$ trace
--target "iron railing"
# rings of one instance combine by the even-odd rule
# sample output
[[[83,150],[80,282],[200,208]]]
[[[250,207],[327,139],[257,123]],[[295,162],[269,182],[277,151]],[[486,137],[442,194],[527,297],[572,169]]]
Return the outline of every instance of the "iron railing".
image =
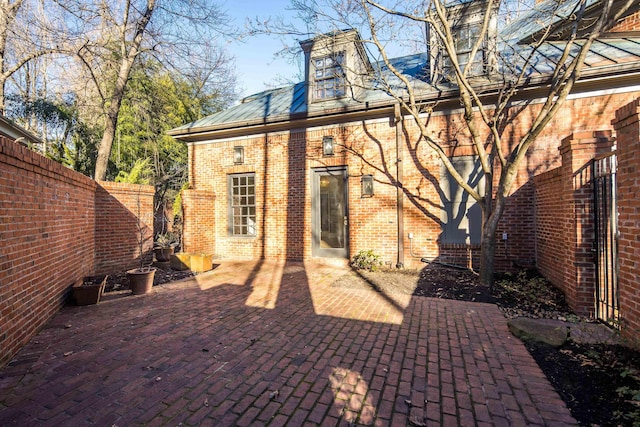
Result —
[[[595,308],[596,317],[602,321],[614,327],[619,327],[618,263],[618,218],[616,184],[617,160],[616,156],[613,152],[594,159],[593,164],[595,236],[594,246],[596,271]]]

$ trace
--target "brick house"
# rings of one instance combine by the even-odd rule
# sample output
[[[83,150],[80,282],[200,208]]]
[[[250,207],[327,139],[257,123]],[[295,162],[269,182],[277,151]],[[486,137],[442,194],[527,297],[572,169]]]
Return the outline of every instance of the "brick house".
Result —
[[[358,33],[352,30],[325,34],[300,43],[305,57],[305,80],[292,86],[265,91],[245,98],[238,105],[170,131],[171,135],[188,143],[190,190],[184,191],[185,247],[187,251],[207,251],[219,257],[302,259],[318,258],[346,260],[361,250],[373,250],[390,266],[420,267],[422,258],[472,267],[479,251],[481,219],[478,208],[450,177],[438,157],[422,142],[415,122],[401,112],[393,99],[382,91],[372,90],[365,79],[372,73],[385,73],[384,67],[369,60]],[[536,265],[543,249],[537,248],[534,176],[562,167],[561,141],[577,132],[611,130],[616,111],[640,96],[640,37],[637,11],[620,22],[604,40],[595,43],[588,57],[584,71],[566,103],[531,148],[523,165],[500,225],[496,262],[499,269]],[[456,90],[436,84],[439,75],[446,74],[446,66],[437,66],[436,51],[391,60],[420,90],[429,131],[446,142],[455,166],[471,185],[482,190],[482,177],[472,146],[466,137]],[[494,28],[496,42],[487,42],[483,70],[491,66],[490,55],[531,38],[540,30],[529,15],[501,30]],[[522,91],[522,112],[506,125],[503,135],[511,135],[507,143],[519,140],[544,98],[544,87],[534,77]],[[540,49],[546,53],[562,44],[561,39]],[[542,66],[531,73],[543,76],[547,70]],[[592,1],[590,13],[597,13],[597,2]],[[471,17],[460,28],[469,28]]]

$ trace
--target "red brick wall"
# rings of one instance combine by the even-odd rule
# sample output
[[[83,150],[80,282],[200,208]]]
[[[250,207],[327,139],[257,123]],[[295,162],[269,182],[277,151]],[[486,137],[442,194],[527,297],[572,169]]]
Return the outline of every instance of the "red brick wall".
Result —
[[[592,169],[591,164],[593,158],[610,150],[613,144],[611,131],[603,132],[578,132],[564,140],[561,149],[563,156],[563,166],[537,176],[534,181],[536,189],[536,230],[537,266],[541,273],[564,292],[571,307],[580,314],[594,315],[595,262],[592,251],[594,238]],[[640,262],[640,244],[638,238],[640,219],[640,202],[637,196],[638,183],[640,179],[640,98],[615,111],[615,118],[612,122],[616,133],[616,151],[618,160],[617,189],[619,232],[618,248],[619,272],[619,314],[623,333],[633,345],[640,346],[640,287],[638,283],[638,266]]]
[[[495,261],[496,271],[512,271],[532,267],[535,262],[535,246],[533,239],[535,232],[535,211],[532,207],[534,196],[534,188],[532,179],[520,186],[517,190],[513,191],[507,202],[507,206],[496,231],[496,246]],[[505,232],[507,239],[502,239]]]
[[[558,288],[562,287],[564,282],[567,255],[565,252],[567,235],[570,231],[564,213],[566,205],[563,194],[562,168],[557,168],[536,176],[534,180],[535,190],[535,204],[534,208],[536,213],[535,227],[536,247],[536,265],[539,272]]]
[[[153,254],[154,186],[138,185],[103,181],[98,183],[95,199],[95,248],[96,270],[97,274],[109,273],[139,267],[141,255],[145,265],[151,264],[153,260]],[[141,254],[139,235],[142,240],[143,246]],[[138,224],[138,214],[141,218]]]
[[[640,241],[639,237],[640,211],[640,198],[638,198],[638,184],[640,180],[640,97],[617,111],[614,122],[617,138],[618,171],[617,178],[619,225],[619,285],[620,317],[622,321],[622,331],[636,346],[640,346],[640,287],[638,278],[640,262]]]
[[[640,11],[637,11],[632,14],[617,24],[611,31],[613,32],[617,32],[636,31],[640,30]]]
[[[0,243],[0,340],[0,366],[4,365],[20,347],[24,345],[48,320],[63,305],[67,289],[74,281],[94,271],[94,197],[96,185],[94,181],[5,138],[0,138]]]
[[[183,228],[183,251],[190,253],[200,253],[215,254],[215,194],[209,191],[191,190],[183,190],[182,193],[184,223]]]
[[[314,167],[348,165],[350,255],[372,248],[387,264],[396,265],[398,258],[398,235],[396,166],[398,158],[396,147],[396,126],[391,116],[364,122],[346,123],[327,126],[199,143],[189,147],[190,179],[193,189],[215,192],[215,249],[218,257],[261,257],[298,259],[311,257],[311,194],[310,171]],[[577,130],[607,129],[616,109],[633,99],[633,94],[624,93],[597,97],[584,97],[567,101],[564,109],[538,138],[521,169],[497,233],[498,239],[496,260],[499,270],[534,264],[535,259],[534,200],[533,176],[560,166],[559,141]],[[440,245],[442,205],[438,194],[439,160],[420,138],[415,123],[407,118],[399,128],[403,180],[404,264],[408,267],[421,267],[420,256],[467,263],[469,256],[477,258],[477,248],[455,247]],[[251,172],[256,173],[258,213],[258,236],[254,238],[233,238],[227,234],[227,174]],[[473,153],[457,114],[434,114],[429,120],[429,129],[435,136],[456,142],[451,148],[453,155],[468,155]],[[534,113],[540,106],[535,104],[506,127],[503,134],[511,137],[504,144],[509,144],[525,132]],[[375,183],[375,197],[360,198],[360,176],[372,173]],[[321,142],[324,135],[334,135],[337,146],[335,155],[329,159],[321,156]],[[244,147],[245,164],[233,165],[233,148],[236,144]],[[507,241],[502,240],[502,232],[507,231]],[[407,238],[410,231],[413,235],[412,242]]]
[[[70,287],[77,279],[101,272],[122,271],[137,255],[134,233],[137,227],[132,227],[132,201],[137,193],[137,186],[108,183],[98,185],[95,181],[10,140],[0,136],[0,347],[0,366],[4,365],[64,304]],[[143,186],[143,208],[152,220],[153,187]]]
[[[563,250],[565,263],[563,283],[556,285],[564,291],[568,303],[577,313],[594,316],[595,264],[592,250],[593,246],[595,229],[593,221],[593,194],[592,159],[596,156],[610,151],[614,142],[611,136],[611,131],[597,132],[583,132],[575,133],[563,140],[560,149],[563,158],[562,173],[562,192],[564,204],[562,215],[564,226],[564,246]]]
[[[577,313],[590,316],[594,315],[595,264],[592,250],[594,241],[592,159],[598,155],[610,151],[614,142],[610,131],[583,131],[574,133],[563,140],[560,147],[562,158],[561,167],[535,177],[534,182],[536,187],[535,212],[536,267],[552,283],[564,292],[569,306]]]

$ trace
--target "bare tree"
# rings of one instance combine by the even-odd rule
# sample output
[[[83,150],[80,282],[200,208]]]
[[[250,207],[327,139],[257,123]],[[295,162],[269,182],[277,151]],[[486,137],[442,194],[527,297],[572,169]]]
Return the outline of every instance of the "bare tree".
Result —
[[[35,59],[58,51],[57,46],[53,41],[61,35],[47,20],[39,3],[27,0],[0,0],[0,114],[4,114],[5,106],[6,87],[10,79],[24,66]]]
[[[451,2],[444,0],[417,1],[371,0],[328,0],[323,4],[293,0],[292,5],[308,18],[316,33],[357,27],[363,35],[361,42],[371,58],[377,59],[378,69],[352,83],[364,85],[366,89],[384,91],[399,106],[402,115],[411,117],[419,130],[420,137],[440,159],[449,174],[466,193],[477,202],[482,211],[481,254],[480,277],[482,283],[492,285],[494,273],[495,234],[520,168],[532,144],[558,112],[581,76],[586,58],[594,42],[638,4],[633,0],[609,0],[596,1],[576,0],[548,2],[534,14],[532,5],[522,7],[511,2],[500,4],[499,0],[483,0],[467,2]],[[484,177],[484,191],[472,185],[456,168],[450,156],[449,140],[436,137],[428,127],[433,106],[424,102],[426,93],[435,87],[457,93],[463,111],[462,116],[466,134],[479,160]],[[515,102],[520,92],[533,78],[546,89],[545,99],[519,140],[513,141],[503,134],[504,127],[523,111]],[[392,59],[393,52],[403,45],[428,50],[430,69],[422,76],[408,76]],[[514,40],[497,40],[497,25],[506,25],[515,13],[531,13],[529,23],[536,28],[517,45],[509,44]],[[466,50],[464,55],[460,55],[460,28],[474,28],[465,34]],[[553,40],[560,51],[551,55],[543,50]],[[418,39],[407,37],[407,29],[413,30],[423,28]],[[533,65],[534,61],[543,61],[547,69],[539,73]],[[253,27],[258,31],[275,31],[266,24]],[[509,6],[507,14],[499,14],[505,5]],[[498,52],[495,45],[502,42],[502,50]]]
[[[91,83],[89,91],[97,96],[104,121],[104,132],[99,147],[95,170],[95,179],[105,180],[121,106],[133,65],[143,55],[155,56],[166,67],[181,71],[187,77],[197,74],[201,77],[204,69],[210,80],[225,66],[228,59],[221,48],[214,45],[227,22],[216,6],[205,0],[200,1],[180,0],[98,0],[89,3],[79,0],[75,2],[59,2],[59,6],[65,11],[67,22],[72,22],[77,36],[72,52],[83,66],[83,73]]]

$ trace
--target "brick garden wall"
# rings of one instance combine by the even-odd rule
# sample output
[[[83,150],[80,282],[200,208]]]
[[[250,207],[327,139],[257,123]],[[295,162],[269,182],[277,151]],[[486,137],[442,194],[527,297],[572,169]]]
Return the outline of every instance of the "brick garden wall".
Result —
[[[5,138],[0,138],[0,243],[0,349],[0,366],[7,362],[9,358],[31,338],[64,303],[67,289],[76,280],[94,271],[94,199],[96,182]]]
[[[136,255],[129,240],[116,251],[112,252],[100,249],[103,241],[118,242],[132,230],[120,222],[131,219],[117,198],[125,196],[115,190],[119,187],[106,182],[102,188],[95,181],[8,139],[0,138],[0,344],[0,366],[4,365],[64,304],[70,287],[76,280],[108,267],[118,270],[125,266],[119,262]],[[97,226],[97,221],[109,223],[105,227]],[[107,213],[112,216],[108,220],[103,217]],[[109,196],[108,191],[113,191],[115,195]]]
[[[594,310],[595,276],[594,249],[595,234],[593,192],[592,159],[602,154],[610,152],[614,144],[611,130],[594,132],[576,132],[564,140],[560,149],[563,156],[563,169],[568,169],[567,176],[563,181],[566,209],[565,219],[569,220],[570,227],[565,238],[568,250],[568,262],[569,268],[565,270],[565,287],[569,288],[566,294],[569,305],[578,313],[593,316]]]
[[[639,236],[640,212],[640,199],[637,192],[640,187],[640,98],[617,111],[613,124],[617,135],[618,170],[617,179],[619,226],[619,285],[620,315],[623,333],[631,340],[634,345],[640,347],[640,286],[639,282],[640,260],[640,240]]]
[[[575,133],[563,139],[559,149],[562,156],[562,167],[535,177],[536,193],[535,207],[536,217],[536,237],[537,256],[536,265],[541,273],[553,284],[564,292],[568,303],[577,313],[590,316],[594,316],[594,300],[595,270],[593,250],[595,228],[593,221],[593,185],[591,164],[594,157],[610,151],[614,143],[611,131],[584,131]]]
[[[568,226],[563,219],[565,207],[562,188],[562,168],[557,168],[536,176],[534,180],[535,189],[535,206],[536,218],[535,225],[536,247],[536,266],[541,274],[557,287],[561,287],[564,281],[565,273],[565,261],[567,257],[565,240],[568,232]]]
[[[577,313],[594,316],[596,279],[595,274],[594,242],[592,160],[596,157],[610,151],[614,146],[613,131],[587,132],[577,132],[563,140],[560,150],[562,154],[562,166],[535,177],[535,192],[537,268],[552,283],[564,292],[568,303]],[[636,346],[640,345],[640,287],[638,283],[638,268],[640,264],[640,244],[638,238],[638,231],[640,224],[640,200],[637,196],[638,186],[640,182],[640,98],[615,111],[612,122],[615,132],[616,153],[618,158],[617,189],[619,233],[618,248],[619,274],[619,316],[621,320],[622,332]]]
[[[214,234],[215,232],[215,194],[209,191],[189,190],[182,190],[183,210],[183,252],[192,253],[200,253],[215,254],[216,250]]]
[[[153,186],[148,186],[100,181],[97,189],[95,199],[95,247],[96,273],[101,274],[139,267],[141,255],[145,266],[153,262],[152,250],[153,246],[154,196],[155,191]],[[139,235],[142,240],[142,254],[140,250]]]

